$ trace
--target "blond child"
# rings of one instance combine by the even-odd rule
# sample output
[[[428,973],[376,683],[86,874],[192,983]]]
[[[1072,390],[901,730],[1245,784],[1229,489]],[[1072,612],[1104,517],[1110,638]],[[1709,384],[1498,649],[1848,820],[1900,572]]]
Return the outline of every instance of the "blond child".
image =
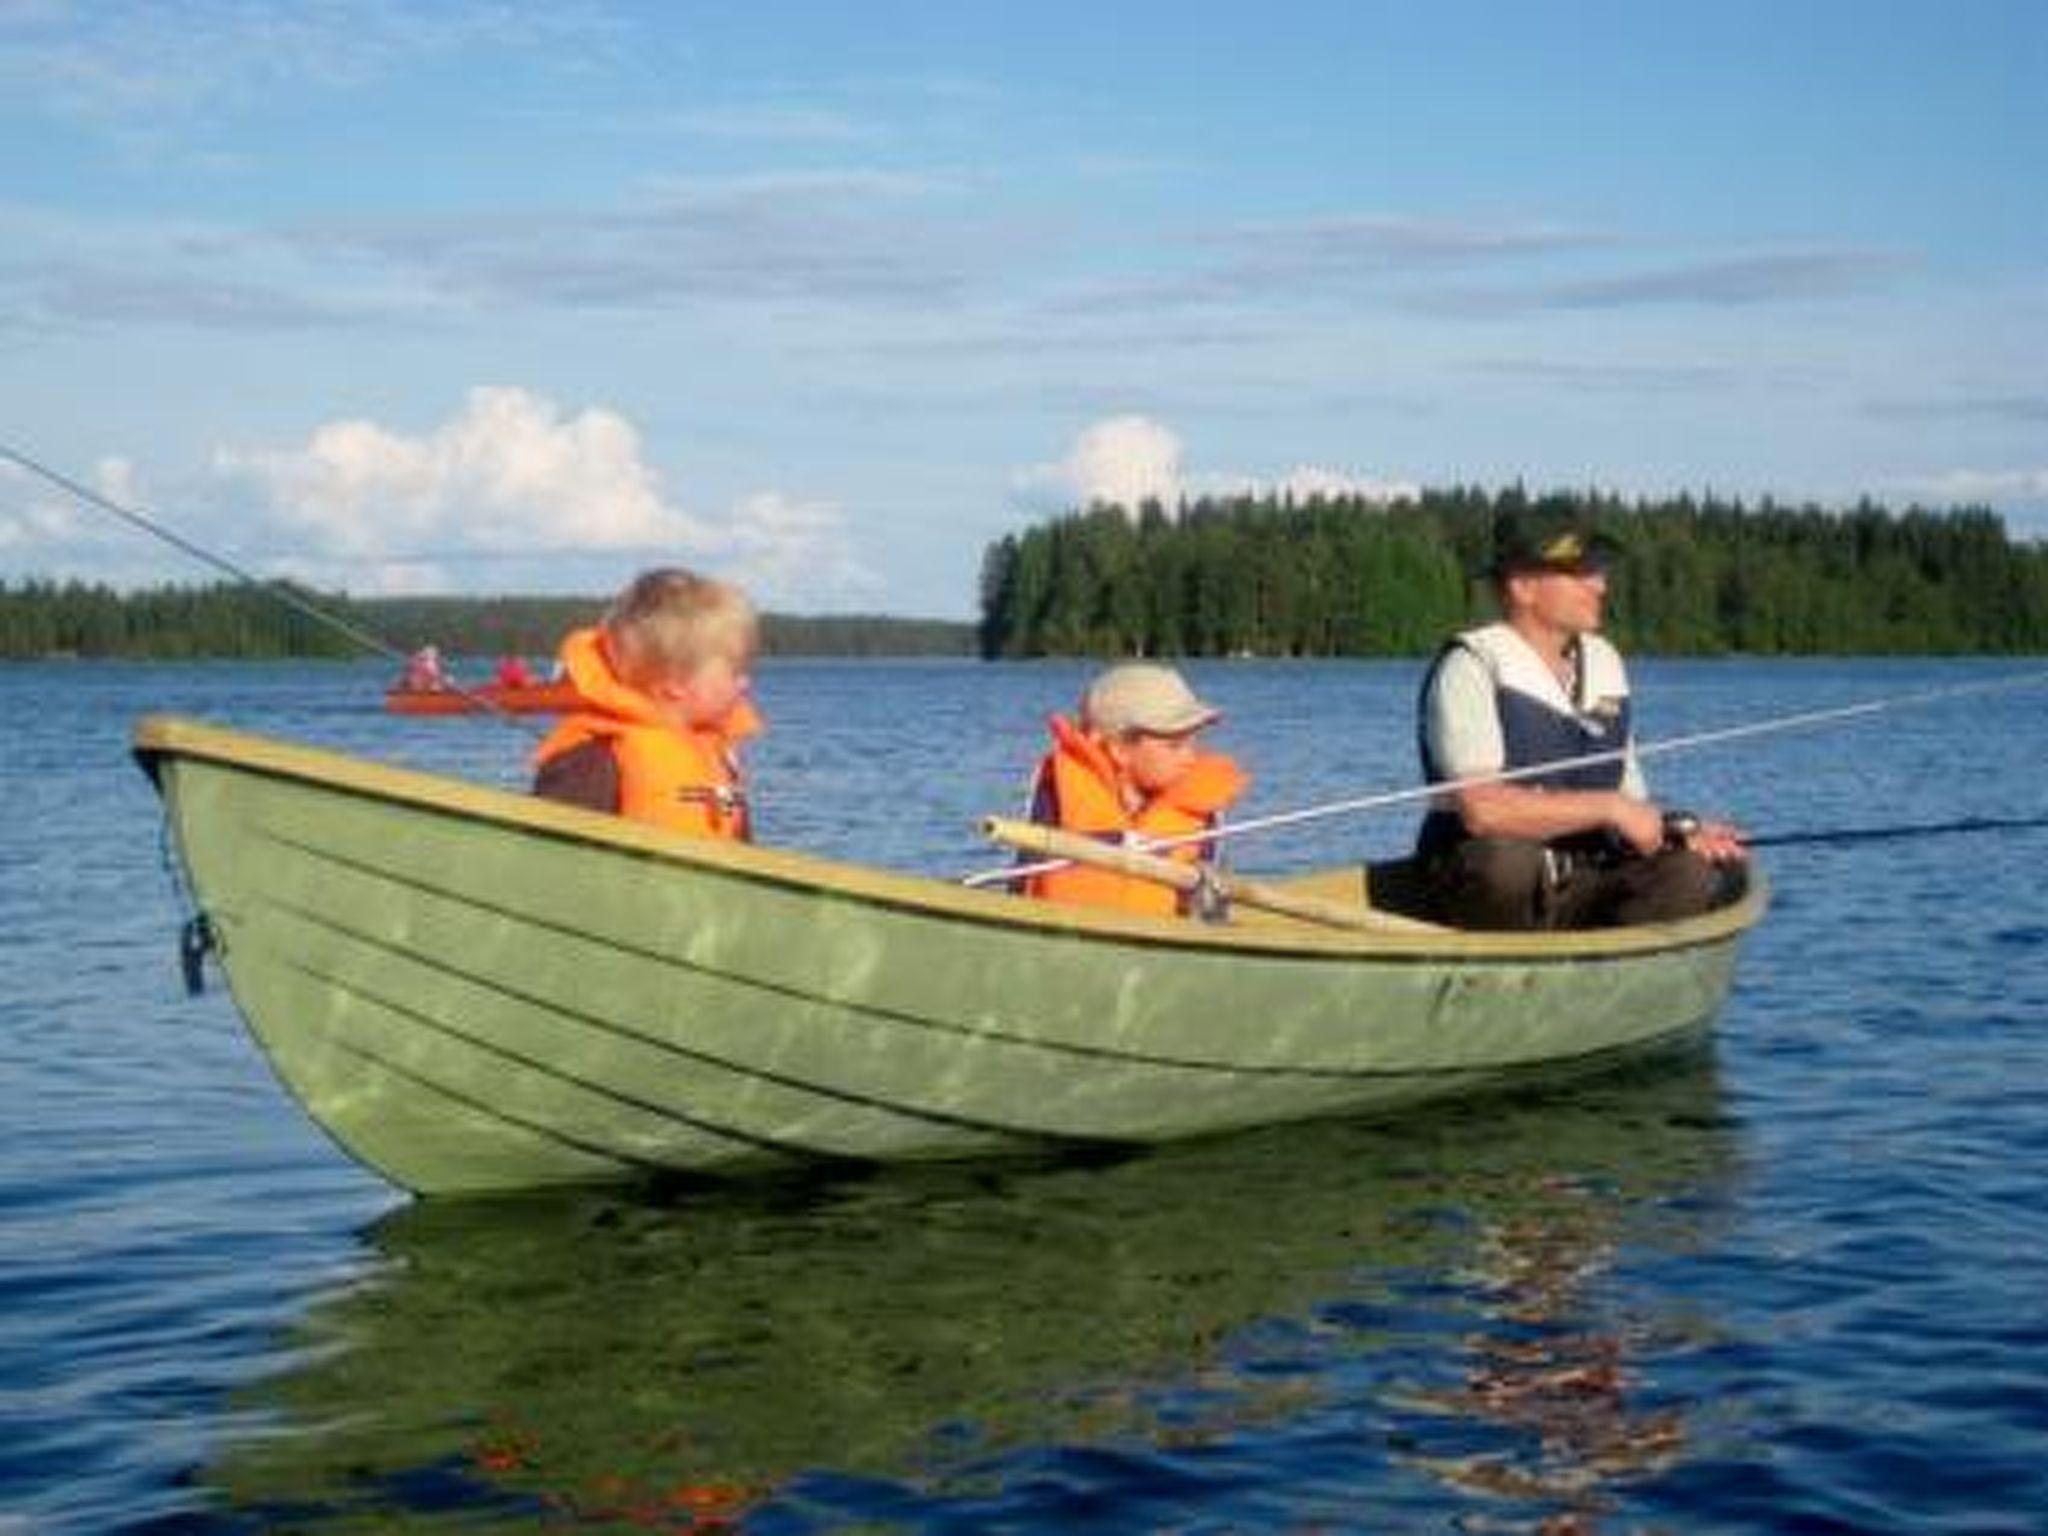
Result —
[[[1229,757],[1201,750],[1198,735],[1220,717],[1220,711],[1198,698],[1175,668],[1131,661],[1108,668],[1086,689],[1076,719],[1057,716],[1048,721],[1054,744],[1036,771],[1030,816],[1036,822],[1114,843],[1178,837],[1211,829],[1246,786],[1246,777]],[[1024,890],[1043,899],[1164,915],[1184,910],[1181,895],[1167,886],[1088,865],[1071,864],[1029,877]],[[1174,846],[1167,856],[1193,862],[1207,845],[1198,840]]]
[[[598,625],[570,633],[560,648],[560,668],[580,694],[580,705],[559,724],[536,752],[536,794],[701,836],[745,841],[752,837],[737,745],[761,729],[749,698],[750,672],[760,638],[754,607],[738,588],[676,567],[643,572],[616,597]]]

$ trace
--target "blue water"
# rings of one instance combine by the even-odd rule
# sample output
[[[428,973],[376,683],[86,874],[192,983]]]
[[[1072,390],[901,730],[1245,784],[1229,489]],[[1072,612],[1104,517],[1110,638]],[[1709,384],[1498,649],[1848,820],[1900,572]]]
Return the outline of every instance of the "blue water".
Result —
[[[1113,1161],[932,1170],[658,1199],[602,1192],[486,1202],[407,1203],[335,1151],[277,1087],[219,989],[187,999],[173,954],[182,905],[164,861],[156,803],[124,747],[135,716],[166,709],[512,785],[529,738],[493,722],[388,720],[368,666],[67,666],[0,668],[7,830],[0,842],[0,1532],[528,1530],[1319,1531],[2015,1531],[2048,1528],[2048,796],[2048,689],[1957,695],[1849,723],[1651,760],[1665,796],[1778,835],[2008,821],[2022,826],[1784,843],[1767,854],[1777,894],[1710,1049],[1627,1077],[1374,1122],[1289,1127]],[[1077,666],[778,662],[758,684],[771,729],[753,759],[767,839],[902,868],[954,875],[991,863],[973,820],[1016,805],[1044,716],[1079,691]],[[1252,814],[1410,784],[1413,663],[1249,663],[1191,669],[1229,716],[1218,737],[1255,771]],[[1652,740],[2026,672],[2038,662],[1643,663],[1644,731]],[[1406,811],[1369,814],[1244,846],[1242,866],[1270,870],[1403,847]]]

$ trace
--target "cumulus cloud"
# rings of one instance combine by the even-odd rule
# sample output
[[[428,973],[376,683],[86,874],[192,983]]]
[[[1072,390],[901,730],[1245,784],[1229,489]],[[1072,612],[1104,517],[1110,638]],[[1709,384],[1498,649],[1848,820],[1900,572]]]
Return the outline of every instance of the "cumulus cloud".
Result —
[[[1128,414],[1104,419],[1082,430],[1068,456],[1057,463],[1037,465],[1017,476],[1019,488],[1035,499],[1050,497],[1076,506],[1111,504],[1134,510],[1149,498],[1171,508],[1182,489],[1182,444],[1174,432],[1144,415]]]
[[[623,416],[596,406],[570,416],[542,396],[510,386],[473,389],[462,413],[424,435],[407,436],[366,420],[340,420],[318,428],[301,448],[221,451],[215,458],[218,470],[256,483],[274,511],[325,550],[361,558],[408,546],[493,546],[509,542],[533,549],[564,547],[609,549],[668,544],[686,552],[706,553],[717,544],[713,530],[666,502],[658,478],[642,459],[638,432]]]
[[[362,418],[327,423],[296,448],[224,450],[214,460],[218,474],[256,490],[266,513],[299,552],[296,569],[310,577],[338,560],[353,570],[352,586],[395,592],[445,587],[445,564],[473,558],[614,555],[619,566],[670,560],[696,563],[746,584],[765,602],[831,604],[867,592],[875,580],[855,556],[839,507],[826,501],[797,502],[771,490],[750,495],[725,518],[699,516],[676,506],[645,457],[638,429],[616,411],[594,406],[572,413],[533,391],[499,385],[471,390],[463,409],[438,427],[413,436]]]
[[[1129,511],[1151,498],[1171,510],[1184,497],[1248,494],[1291,494],[1298,499],[1354,496],[1382,502],[1418,496],[1418,485],[1316,465],[1298,465],[1277,478],[1216,471],[1192,476],[1185,470],[1183,442],[1171,429],[1143,415],[1120,415],[1097,422],[1081,432],[1066,459],[1025,470],[1015,480],[1027,500],[1053,500],[1063,506],[1120,505]]]
[[[1350,497],[1382,502],[1418,498],[1421,488],[1417,483],[1364,476],[1320,466],[1302,465],[1294,468],[1269,487],[1275,491],[1292,495],[1299,500]]]

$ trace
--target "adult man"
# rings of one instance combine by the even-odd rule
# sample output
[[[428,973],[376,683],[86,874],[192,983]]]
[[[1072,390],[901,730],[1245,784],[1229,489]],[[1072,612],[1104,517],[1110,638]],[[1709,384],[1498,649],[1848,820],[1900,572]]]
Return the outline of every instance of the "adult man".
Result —
[[[1738,832],[1730,826],[1663,810],[1649,798],[1633,749],[1629,684],[1621,657],[1599,634],[1613,542],[1570,514],[1533,510],[1500,519],[1491,574],[1501,613],[1500,621],[1456,635],[1439,653],[1423,684],[1418,721],[1424,772],[1429,781],[1448,785],[1423,822],[1416,851],[1436,914],[1444,922],[1481,929],[1575,928],[1676,919],[1707,910],[1723,890],[1725,869],[1746,857]]]

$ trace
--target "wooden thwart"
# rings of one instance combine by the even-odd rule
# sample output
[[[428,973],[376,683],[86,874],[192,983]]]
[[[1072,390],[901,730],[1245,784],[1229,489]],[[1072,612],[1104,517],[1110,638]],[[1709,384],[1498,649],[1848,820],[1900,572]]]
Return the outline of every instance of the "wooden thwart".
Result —
[[[1031,822],[991,816],[980,823],[985,836],[1030,855],[1080,862],[1188,892],[1206,883],[1213,892],[1226,899],[1328,927],[1387,933],[1441,932],[1436,925],[1366,907],[1282,889],[1208,865],[1191,864]]]

